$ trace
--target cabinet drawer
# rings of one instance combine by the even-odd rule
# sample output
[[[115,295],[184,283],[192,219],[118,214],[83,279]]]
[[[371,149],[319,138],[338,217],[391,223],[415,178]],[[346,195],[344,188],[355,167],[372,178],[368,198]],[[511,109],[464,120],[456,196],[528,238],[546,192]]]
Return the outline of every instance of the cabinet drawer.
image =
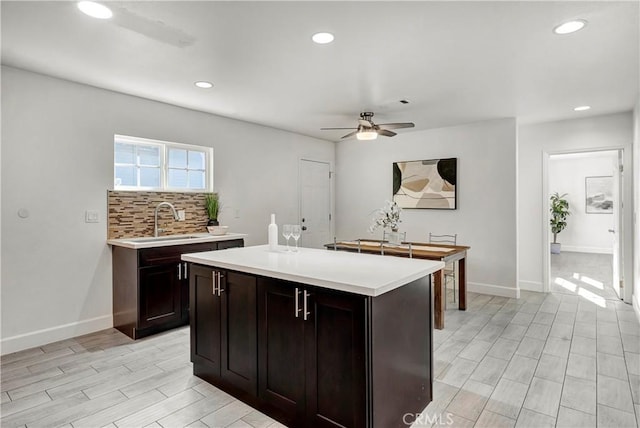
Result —
[[[218,244],[217,250],[221,250],[229,248],[243,247],[245,242],[241,239],[236,239],[238,240],[220,241],[216,244]]]
[[[214,242],[210,242],[208,243],[202,243],[161,247],[142,249],[138,250],[140,267],[151,266],[169,263],[179,262],[181,255],[185,253],[210,251],[218,249],[218,243]]]

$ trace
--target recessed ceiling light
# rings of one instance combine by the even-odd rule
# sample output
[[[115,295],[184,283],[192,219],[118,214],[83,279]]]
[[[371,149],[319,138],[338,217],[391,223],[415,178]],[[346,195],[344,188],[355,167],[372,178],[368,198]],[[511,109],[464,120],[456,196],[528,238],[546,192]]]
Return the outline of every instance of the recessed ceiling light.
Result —
[[[197,87],[205,89],[208,89],[213,87],[213,84],[207,81],[198,81],[194,83]]]
[[[574,111],[585,111],[590,109],[591,107],[586,105],[584,106],[579,106],[574,108]]]
[[[313,41],[318,44],[326,44],[331,43],[334,39],[334,35],[330,33],[325,32],[321,32],[313,35],[312,38]]]
[[[584,20],[573,20],[561,24],[555,27],[553,31],[557,34],[561,35],[568,34],[578,31],[584,27],[588,22]]]
[[[81,1],[77,3],[77,7],[84,13],[89,16],[99,19],[110,19],[113,15],[111,9],[101,4],[91,1]]]

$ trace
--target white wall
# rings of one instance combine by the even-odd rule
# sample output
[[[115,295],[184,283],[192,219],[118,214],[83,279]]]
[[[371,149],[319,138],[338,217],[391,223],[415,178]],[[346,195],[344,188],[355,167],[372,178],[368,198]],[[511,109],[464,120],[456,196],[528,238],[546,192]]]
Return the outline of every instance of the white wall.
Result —
[[[370,214],[392,197],[392,163],[396,161],[417,160],[458,157],[458,209],[451,211],[418,209],[403,211],[400,231],[406,231],[408,240],[427,242],[429,232],[457,233],[459,244],[472,246],[468,258],[468,279],[469,289],[500,295],[517,296],[516,195],[516,124],[514,119],[504,119],[461,126],[417,132],[403,132],[392,138],[382,138],[367,142],[352,140],[338,143],[336,155],[336,201],[337,237],[341,239],[367,238]],[[375,236],[380,238],[383,231],[377,231]]]
[[[519,283],[521,288],[539,291],[543,290],[543,236],[548,233],[548,225],[543,225],[543,213],[548,209],[547,196],[543,194],[543,161],[544,153],[566,153],[601,149],[624,148],[623,162],[626,173],[624,180],[624,200],[632,201],[631,183],[632,175],[631,154],[632,138],[632,116],[630,112],[570,120],[519,126],[518,151],[518,162],[519,178],[518,182],[519,204],[518,214],[519,254]],[[625,277],[631,279],[632,241],[626,238],[624,251],[625,265]],[[631,229],[631,203],[626,203],[623,212],[623,232],[628,234]]]
[[[2,71],[2,247],[3,261],[1,297],[2,303],[2,352],[5,353],[112,326],[111,253],[106,243],[106,191],[113,185],[113,134],[120,134],[213,147],[215,163],[214,184],[224,206],[219,220],[233,231],[248,233],[247,245],[265,243],[269,213],[276,212],[279,223],[298,221],[298,161],[300,157],[335,162],[334,143],[108,91],[3,66]],[[101,221],[97,224],[84,224],[84,212],[88,209],[98,209]],[[16,213],[22,208],[30,211],[28,219],[20,219]]]
[[[587,214],[585,206],[585,178],[597,176],[611,176],[617,165],[617,151],[605,151],[581,154],[555,155],[550,157],[549,166],[549,193],[567,194],[566,198],[569,203],[571,215],[567,218],[567,226],[558,236],[558,240],[562,245],[562,251],[569,251],[612,254],[613,236],[607,231],[614,227],[612,214]]]

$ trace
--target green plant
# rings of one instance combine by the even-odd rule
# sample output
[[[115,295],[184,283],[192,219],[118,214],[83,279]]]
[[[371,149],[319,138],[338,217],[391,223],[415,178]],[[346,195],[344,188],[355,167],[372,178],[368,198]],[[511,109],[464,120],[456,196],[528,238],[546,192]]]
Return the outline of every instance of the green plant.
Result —
[[[569,208],[569,202],[565,198],[567,194],[560,195],[556,192],[550,196],[550,211],[551,217],[550,222],[551,230],[553,234],[553,244],[557,243],[557,235],[565,229],[567,225],[566,219],[570,215]]]
[[[208,216],[210,220],[217,220],[218,214],[220,207],[219,195],[216,193],[209,193],[205,195],[205,205]]]

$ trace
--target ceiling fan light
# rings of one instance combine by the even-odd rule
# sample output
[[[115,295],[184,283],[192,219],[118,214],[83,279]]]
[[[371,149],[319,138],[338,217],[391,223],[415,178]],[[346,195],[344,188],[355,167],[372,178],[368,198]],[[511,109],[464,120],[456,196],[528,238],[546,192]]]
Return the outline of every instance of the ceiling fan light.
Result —
[[[376,131],[370,130],[368,131],[361,131],[356,134],[356,138],[359,140],[374,140],[376,139],[378,135]]]

